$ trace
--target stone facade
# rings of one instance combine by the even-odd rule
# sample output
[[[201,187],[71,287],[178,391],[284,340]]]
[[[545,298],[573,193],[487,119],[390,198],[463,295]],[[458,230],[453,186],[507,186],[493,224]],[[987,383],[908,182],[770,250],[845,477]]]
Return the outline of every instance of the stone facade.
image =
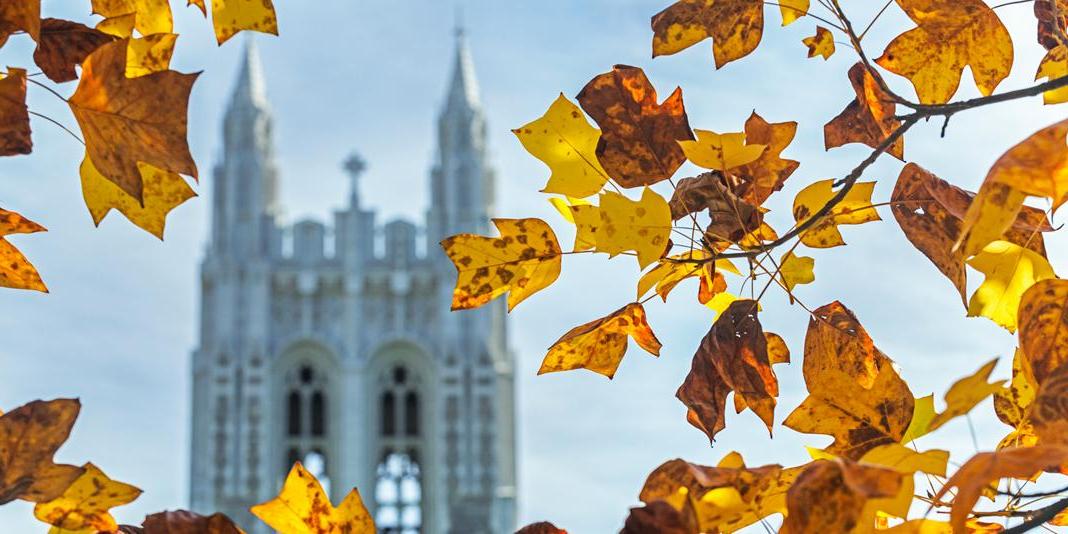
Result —
[[[449,312],[455,270],[436,244],[445,236],[461,232],[490,233],[494,176],[487,160],[485,125],[469,50],[458,31],[452,76],[437,124],[438,150],[430,173],[431,203],[423,228],[402,219],[379,225],[374,212],[361,204],[358,181],[364,163],[355,156],[343,165],[353,180],[347,206],[335,212],[331,226],[309,219],[287,226],[281,223],[270,111],[256,49],[250,41],[224,121],[221,158],[214,170],[211,237],[201,268],[200,344],[193,354],[191,507],[200,512],[223,511],[243,525],[256,525],[247,507],[275,496],[292,462],[299,460],[320,477],[335,503],[351,488],[357,486],[383,533],[475,534],[511,532],[515,525],[516,487],[513,356],[508,347],[502,300],[475,311]],[[250,532],[267,532],[261,524]]]

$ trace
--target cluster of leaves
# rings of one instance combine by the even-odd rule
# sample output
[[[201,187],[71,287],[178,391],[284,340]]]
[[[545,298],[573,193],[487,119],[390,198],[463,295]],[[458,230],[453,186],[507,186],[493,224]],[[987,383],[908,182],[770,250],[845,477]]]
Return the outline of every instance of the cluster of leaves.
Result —
[[[524,147],[552,170],[543,192],[575,231],[574,245],[565,251],[549,224],[537,218],[494,220],[501,237],[460,234],[441,242],[458,271],[452,309],[471,309],[507,293],[509,310],[558,279],[564,255],[583,253],[632,256],[641,271],[633,300],[605,316],[571,329],[550,347],[538,373],[585,369],[613,378],[632,338],[645,351],[657,356],[662,347],[647,320],[644,302],[666,297],[683,279],[699,279],[697,299],[719,314],[694,355],[690,372],[676,392],[691,424],[712,440],[725,428],[728,396],[739,414],[748,408],[772,430],[779,388],[774,366],[792,360],[786,341],[760,326],[760,300],[775,285],[810,315],[801,364],[808,396],[781,424],[800,433],[830,435],[835,441],[804,465],[747,467],[739,453],[729,453],[714,467],[672,459],[652,471],[638,497],[645,506],[630,510],[623,532],[732,532],[782,513],[782,532],[975,532],[1002,529],[981,520],[990,516],[1023,518],[1010,532],[1020,532],[1046,524],[1068,525],[1068,499],[1037,509],[1002,482],[1068,472],[1068,281],[1058,279],[1046,256],[1043,233],[1055,230],[1048,219],[1068,198],[1068,120],[1047,126],[1008,150],[992,167],[978,192],[968,192],[905,159],[906,132],[919,122],[1018,98],[1043,95],[1046,105],[1068,101],[1068,1],[1037,0],[1038,40],[1047,50],[1035,77],[1049,81],[1013,91],[994,93],[1013,67],[1013,40],[995,10],[980,0],[889,0],[868,27],[895,1],[916,26],[896,36],[873,61],[838,0],[779,0],[783,26],[805,18],[818,21],[814,36],[804,39],[809,57],[833,55],[837,34],[859,58],[846,74],[856,97],[823,126],[826,149],[859,142],[874,150],[843,177],[812,181],[792,201],[793,226],[784,232],[768,224],[765,204],[800,165],[783,155],[797,132],[797,122],[770,122],[754,112],[738,132],[719,133],[690,127],[680,87],[662,101],[641,68],[619,65],[589,81],[573,102],[561,94],[541,117],[513,131]],[[1020,337],[1011,381],[989,381],[996,359],[952,385],[939,412],[931,396],[917,398],[886,355],[880,351],[852,311],[838,301],[813,309],[797,301],[794,288],[814,281],[814,258],[795,254],[799,245],[820,250],[845,245],[840,226],[879,221],[879,206],[888,206],[905,236],[956,288],[969,315],[986,317]],[[761,41],[766,3],[760,0],[679,0],[651,18],[653,57],[673,54],[711,37],[716,68],[749,55]],[[998,417],[1014,429],[992,451],[974,455],[947,478],[948,451],[918,451],[914,442],[993,396]],[[873,203],[874,182],[860,180],[867,168],[884,153],[905,163],[888,202]],[[965,68],[969,66],[982,97],[952,102]],[[895,93],[883,78],[885,72],[906,78],[915,89],[915,101]],[[908,515],[915,504],[949,513],[949,522]],[[1000,494],[1006,507],[996,512],[976,510],[979,497]],[[767,279],[753,299],[742,299],[729,288]],[[968,267],[986,277],[973,294],[967,294]],[[686,160],[707,171],[695,176],[674,176]],[[913,481],[920,474],[931,483],[931,493],[917,496]],[[548,523],[538,523],[521,532],[564,532]],[[1031,198],[1048,200],[1047,211],[1024,204]],[[743,273],[731,259],[747,259],[749,272]]]
[[[31,60],[41,71],[29,74],[26,68],[10,67],[0,75],[0,157],[32,153],[31,114],[62,127],[85,146],[85,156],[79,169],[84,200],[94,223],[99,224],[112,209],[123,213],[132,223],[162,239],[167,213],[196,194],[182,175],[197,178],[197,168],[187,145],[187,111],[190,92],[199,74],[184,74],[169,69],[177,39],[169,0],[91,0],[91,14],[103,16],[93,27],[75,21],[41,17],[41,0],[9,0],[0,5],[0,47],[12,36],[25,35],[37,44]],[[217,40],[220,45],[243,29],[277,34],[277,24],[272,0],[211,0],[211,15]],[[34,266],[11,244],[0,238],[0,287],[48,291]],[[27,105],[27,85],[37,86],[68,104],[81,136],[55,118],[35,113]],[[11,211],[0,209],[4,221],[0,237],[15,233],[43,231],[42,227]],[[207,0],[190,0],[207,17]],[[59,92],[76,80],[77,84],[69,98]],[[55,83],[55,88],[41,80],[42,76]]]

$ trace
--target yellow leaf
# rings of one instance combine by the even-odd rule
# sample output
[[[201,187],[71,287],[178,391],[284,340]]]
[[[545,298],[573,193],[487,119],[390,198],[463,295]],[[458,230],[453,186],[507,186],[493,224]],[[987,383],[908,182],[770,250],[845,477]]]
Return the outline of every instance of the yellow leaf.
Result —
[[[698,249],[675,255],[661,260],[656,266],[645,273],[638,281],[637,300],[641,300],[648,291],[655,287],[658,295],[666,302],[668,295],[675,286],[684,279],[702,276],[707,264],[698,262],[709,257],[708,252]],[[714,263],[715,272],[724,271],[740,275],[738,269],[727,259],[717,259]]]
[[[649,188],[644,188],[641,200],[633,201],[621,194],[613,192],[602,193],[600,197],[600,208],[601,224],[596,233],[596,250],[614,256],[626,251],[635,251],[639,265],[642,269],[663,256],[667,249],[672,223],[670,207],[664,198]]]
[[[652,43],[653,57],[674,54],[708,38],[713,38],[713,54],[717,70],[732,61],[742,58],[755,50],[761,40],[763,29],[763,0],[680,0],[652,17],[651,24],[654,34]]]
[[[538,372],[540,374],[584,368],[603,375],[611,379],[614,375],[627,349],[629,335],[638,345],[651,354],[658,356],[661,345],[648,324],[643,306],[639,303],[630,303],[609,315],[573,328],[551,346]]]
[[[57,450],[67,439],[80,410],[80,402],[75,399],[56,399],[49,401],[35,400],[0,416],[0,451],[4,459],[3,469],[0,469],[0,504],[5,504],[15,499],[20,499],[32,502],[48,502],[60,496],[84,472],[81,467],[53,463],[53,456]]]
[[[1027,425],[1027,413],[1034,400],[1039,386],[1033,374],[1030,361],[1022,349],[1017,349],[1014,355],[1012,367],[1012,378],[1007,388],[1002,389],[994,394],[994,406],[995,412],[999,419],[1006,424],[1014,427],[1018,430]],[[1027,320],[1021,320],[1021,330],[1027,329]],[[1021,303],[1021,310],[1025,305]]]
[[[1020,347],[1027,362],[1021,362],[1021,374],[1027,374],[1025,379],[1037,387],[1048,380],[1058,369],[1065,366],[1068,362],[1068,323],[1065,319],[1068,315],[1068,281],[1057,279],[1043,281],[1035,284],[1023,294],[1019,309]]]
[[[163,171],[143,163],[139,165],[144,186],[144,206],[116,185],[99,174],[87,155],[81,164],[80,171],[83,197],[95,224],[99,225],[112,209],[117,209],[122,213],[134,224],[162,240],[163,239],[166,217],[171,210],[196,195],[183,178],[179,174]]]
[[[933,395],[929,395],[915,399],[913,416],[910,422],[910,424],[899,443],[908,444],[920,437],[927,434],[930,430],[930,425],[936,414],[934,406],[934,399]]]
[[[559,276],[561,264],[561,251],[555,235],[549,225],[540,219],[531,218],[527,219],[493,219],[494,223],[501,235],[500,239],[468,234],[459,234],[445,239],[440,244],[457,269],[458,277],[452,301],[452,310],[476,308],[503,294],[508,292],[508,310],[512,309],[526,298],[553,283]]]
[[[110,532],[119,528],[109,509],[131,503],[141,494],[141,490],[133,486],[110,479],[101,470],[91,463],[87,463],[81,476],[68,487],[60,497],[45,503],[38,503],[34,509],[34,515],[37,519],[54,526],[50,532],[83,531],[87,530],[91,532],[102,531]]]
[[[829,248],[845,244],[838,227],[840,225],[853,225],[880,220],[878,213],[872,206],[871,196],[874,190],[875,182],[857,182],[839,203],[833,207],[831,211],[801,234],[800,239],[803,244],[813,248]],[[797,194],[793,206],[793,215],[798,225],[802,224],[813,216],[837,194],[833,189],[833,178],[812,183]]]
[[[580,108],[571,102],[561,93],[542,117],[519,128],[512,130],[527,151],[550,167],[551,175],[542,192],[565,195],[576,198],[583,198],[598,193],[609,178],[597,159],[596,150],[601,131],[589,124]]]
[[[47,231],[44,227],[30,220],[15,212],[0,208],[0,287],[35,290],[47,293],[48,291],[37,270],[14,245],[7,241],[6,235],[32,233]]]
[[[808,57],[812,58],[818,55],[822,57],[826,61],[835,51],[835,45],[833,35],[825,28],[821,26],[817,26],[815,35],[803,39],[802,41],[808,48]]]
[[[987,363],[974,374],[957,381],[950,388],[945,395],[946,409],[938,414],[931,422],[929,426],[929,431],[935,430],[953,418],[966,414],[974,408],[978,403],[1002,389],[1003,380],[988,383],[989,376],[997,362],[997,358]]]
[[[372,534],[376,533],[374,523],[363,503],[358,491],[354,487],[338,507],[334,508],[317,479],[304,468],[298,461],[290,471],[278,496],[274,499],[251,507],[252,513],[281,534]]]
[[[1010,72],[1013,60],[1013,45],[1008,31],[995,12],[983,0],[897,0],[898,4],[918,26],[898,36],[888,44],[882,56],[875,60],[879,65],[910,80],[922,104],[941,104],[949,101],[958,88],[964,67],[969,66],[981,94],[987,97]]]
[[[949,451],[933,449],[922,453],[898,443],[892,443],[877,447],[864,454],[861,458],[861,462],[887,467],[906,474],[921,472],[937,476],[944,477],[949,459]]]
[[[866,523],[874,524],[874,517],[867,521],[864,516],[870,513],[867,505],[876,499],[881,500],[898,495],[906,476],[894,470],[854,462],[843,458],[833,460],[818,460],[811,463],[801,472],[787,494],[787,512],[780,534],[837,533],[853,532],[855,527],[859,529]]]
[[[678,141],[688,160],[701,167],[715,170],[724,171],[753,162],[760,158],[767,146],[762,144],[746,144],[746,135],[740,132],[719,134],[711,131],[694,129],[697,139],[694,141]]]
[[[796,285],[807,284],[815,281],[814,268],[814,258],[794,255],[791,250],[783,256],[780,261],[779,273],[788,291],[792,291]]]
[[[714,310],[716,318],[723,313],[733,302],[739,299],[739,296],[726,292],[720,292],[715,295],[705,303],[705,306],[713,310]],[[760,308],[758,304],[758,311]]]
[[[1056,277],[1048,260],[1031,250],[1006,241],[995,241],[984,248],[979,254],[968,260],[968,264],[985,275],[985,280],[970,298],[968,305],[968,317],[985,316],[1012,332],[1016,331],[1017,313],[1023,293],[1037,281]]]
[[[95,28],[104,33],[121,38],[128,38],[132,37],[137,17],[135,13],[127,13],[129,14],[120,15],[106,18],[98,23]]]
[[[560,214],[566,221],[575,224],[576,222],[574,215],[571,209],[572,206],[585,205],[592,205],[589,201],[570,197],[564,198],[556,197],[552,197],[547,200]]]
[[[168,70],[178,34],[153,34],[139,39],[130,39],[127,52],[126,64],[126,77],[134,78],[157,72]]]
[[[810,4],[810,0],[779,0],[779,5],[782,18],[782,25],[786,26],[806,15]]]
[[[93,13],[109,18],[131,14],[135,15],[134,28],[144,36],[157,33],[171,33],[173,29],[173,17],[168,0],[92,0]],[[128,35],[117,35],[123,37],[128,37]]]
[[[238,32],[245,30],[249,30],[278,35],[278,27],[276,15],[272,0],[212,0],[211,3],[213,24],[218,44],[221,45]]]
[[[1056,48],[1050,49],[1040,63],[1035,79],[1045,78],[1048,80],[1054,80],[1068,75],[1068,45],[1060,44]],[[1044,103],[1048,105],[1068,102],[1068,86],[1043,92]]]

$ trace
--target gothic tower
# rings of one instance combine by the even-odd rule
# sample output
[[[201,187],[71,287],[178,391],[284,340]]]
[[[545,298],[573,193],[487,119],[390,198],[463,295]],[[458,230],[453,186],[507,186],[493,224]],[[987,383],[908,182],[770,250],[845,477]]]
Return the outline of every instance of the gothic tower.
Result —
[[[319,477],[335,502],[352,487],[358,488],[383,533],[488,534],[511,532],[515,525],[516,487],[513,356],[508,347],[503,306],[499,303],[477,310],[449,313],[455,270],[436,244],[445,236],[462,232],[489,233],[494,177],[487,156],[485,124],[471,57],[463,32],[458,31],[450,81],[437,123],[438,146],[430,174],[431,202],[424,227],[400,219],[378,225],[375,212],[362,204],[359,188],[365,161],[354,155],[342,165],[352,180],[348,201],[335,213],[332,228],[314,219],[283,226],[277,201],[270,112],[257,51],[249,41],[223,124],[223,148],[214,173],[211,239],[201,266],[200,342],[193,354],[191,505],[195,511],[227,513],[253,534],[267,531],[247,513],[248,506],[274,497],[292,462],[299,461]]]

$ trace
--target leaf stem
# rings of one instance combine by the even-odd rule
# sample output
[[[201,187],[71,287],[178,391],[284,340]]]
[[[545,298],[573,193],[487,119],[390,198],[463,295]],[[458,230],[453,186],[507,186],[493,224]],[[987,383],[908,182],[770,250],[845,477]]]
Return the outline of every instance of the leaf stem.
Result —
[[[58,98],[66,103],[69,103],[69,100],[47,85],[27,76],[26,80],[31,83],[45,89],[54,95]]]
[[[84,146],[85,144],[84,140],[79,136],[67,127],[61,123],[52,118],[28,109],[28,113],[43,119],[57,126],[65,131],[69,134],[80,143]]]

